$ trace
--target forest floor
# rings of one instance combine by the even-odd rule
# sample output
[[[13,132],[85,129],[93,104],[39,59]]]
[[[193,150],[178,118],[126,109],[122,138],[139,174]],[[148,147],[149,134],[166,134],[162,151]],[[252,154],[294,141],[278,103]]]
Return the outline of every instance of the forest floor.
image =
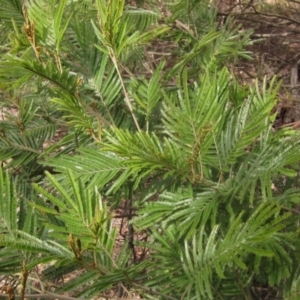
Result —
[[[238,64],[232,67],[233,70],[240,82],[246,84],[254,84],[255,80],[270,82],[274,76],[281,85],[278,95],[277,114],[277,118],[273,128],[279,128],[289,126],[297,129],[300,125],[300,100],[299,96],[300,82],[300,20],[299,16],[300,7],[300,3],[295,6],[294,1],[285,0],[280,3],[267,3],[258,10],[253,4],[240,7],[233,5],[225,10],[219,12],[219,19],[233,15],[235,26],[240,26],[241,30],[253,30],[251,37],[255,42],[248,50],[252,51],[253,60],[249,61],[244,60],[240,60]],[[247,1],[250,3],[255,1]]]

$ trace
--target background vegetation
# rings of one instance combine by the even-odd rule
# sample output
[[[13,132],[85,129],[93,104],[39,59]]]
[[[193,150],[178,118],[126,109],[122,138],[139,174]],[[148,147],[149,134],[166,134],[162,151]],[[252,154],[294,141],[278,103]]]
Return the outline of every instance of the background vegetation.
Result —
[[[123,0],[10,0],[0,0],[1,38],[0,72],[1,106],[0,137],[0,158],[2,165],[0,176],[0,261],[1,297],[28,299],[247,299],[299,299],[300,287],[299,246],[299,133],[291,127],[274,128],[280,85],[279,79],[261,76],[255,82],[243,84],[232,70],[237,63],[251,59],[250,47],[253,43],[253,31],[236,26],[233,12],[209,1],[158,1],[127,3]],[[244,6],[253,7],[263,13],[263,9],[252,1]]]

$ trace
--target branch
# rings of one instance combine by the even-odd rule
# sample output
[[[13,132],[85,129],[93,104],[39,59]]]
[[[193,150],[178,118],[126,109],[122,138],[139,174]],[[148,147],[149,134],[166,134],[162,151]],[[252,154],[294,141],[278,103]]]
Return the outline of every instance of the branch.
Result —
[[[85,300],[82,298],[75,298],[52,293],[48,292],[50,293],[40,294],[25,294],[24,297],[20,295],[14,295],[14,298],[17,299],[22,299],[29,298],[38,299],[43,298],[52,299],[69,300]],[[0,299],[10,299],[9,296],[9,295],[0,294]]]
[[[130,98],[124,83],[119,66],[119,63],[116,55],[113,49],[111,48],[109,48],[109,54],[112,61],[114,65],[120,80],[125,98],[125,102],[130,112],[136,127],[138,131],[142,131],[141,130],[136,117],[133,111]]]

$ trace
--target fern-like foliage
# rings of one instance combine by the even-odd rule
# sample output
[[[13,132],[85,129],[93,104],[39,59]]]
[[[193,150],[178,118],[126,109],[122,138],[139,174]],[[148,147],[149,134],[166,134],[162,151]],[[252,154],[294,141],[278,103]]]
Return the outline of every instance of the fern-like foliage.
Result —
[[[255,269],[259,270],[264,257],[272,258],[278,262],[282,262],[279,267],[283,267],[288,262],[287,253],[284,248],[289,242],[288,236],[278,242],[278,231],[284,227],[285,221],[289,216],[289,214],[284,214],[279,218],[276,216],[280,208],[269,203],[259,206],[248,219],[244,220],[242,214],[230,223],[230,228],[223,237],[222,230],[218,225],[213,226],[209,233],[206,232],[205,227],[199,227],[199,232],[190,239],[178,239],[177,234],[181,229],[172,225],[165,231],[158,229],[153,233],[156,241],[153,245],[156,254],[154,256],[157,260],[159,266],[163,266],[163,268],[158,267],[152,274],[151,279],[148,283],[149,286],[156,286],[160,283],[165,282],[165,287],[167,294],[184,299],[213,299],[217,298],[218,291],[213,287],[218,286],[222,286],[222,282],[226,277],[228,268],[235,269],[237,273],[247,270],[249,262],[245,259],[250,254],[254,254],[256,258],[254,260]],[[283,250],[280,252],[275,251],[278,248]]]
[[[22,8],[23,2],[22,0],[13,0],[11,1],[1,1],[1,8],[0,12],[1,16],[1,21],[4,28],[9,28],[9,29],[13,28],[13,24],[15,23],[19,26],[23,25],[24,20],[22,12]]]
[[[8,175],[1,171],[0,184],[2,197],[0,214],[2,223],[0,245],[16,250],[8,255],[7,248],[2,248],[0,252],[0,263],[3,271],[10,271],[29,258],[31,254],[39,253],[39,257],[27,265],[27,271],[31,272],[36,265],[54,261],[58,261],[57,265],[51,265],[45,268],[44,273],[45,279],[53,279],[53,271],[55,274],[55,278],[67,274],[77,268],[90,270],[68,283],[62,290],[78,289],[78,283],[83,284],[88,276],[89,280],[88,287],[83,291],[78,290],[78,297],[86,295],[92,297],[115,284],[125,281],[129,282],[138,276],[141,271],[140,266],[127,268],[128,254],[126,245],[115,254],[117,229],[112,226],[111,217],[106,208],[99,193],[94,189],[86,190],[81,180],[75,180],[74,175],[69,171],[69,182],[72,188],[71,192],[64,189],[52,175],[48,174],[49,179],[58,193],[52,194],[35,184],[36,192],[35,198],[28,202],[26,211],[17,212],[18,203],[17,194]],[[42,214],[38,217],[45,225],[46,235],[37,234],[36,229],[30,224],[36,220],[37,214],[33,215],[33,210],[37,210]],[[48,207],[44,198],[52,201],[53,207]],[[27,221],[22,225],[23,215],[29,213]],[[7,260],[8,256],[14,259],[13,263]]]
[[[60,298],[63,292],[77,298],[88,299],[114,293],[115,298],[140,296],[146,299],[255,299],[258,286],[266,286],[287,299],[296,299],[299,295],[299,183],[299,133],[290,129],[273,130],[272,126],[275,116],[273,112],[280,83],[275,79],[256,83],[251,86],[241,86],[226,66],[239,58],[250,59],[246,46],[252,44],[250,33],[233,27],[229,19],[222,28],[217,28],[216,9],[211,1],[161,1],[155,4],[150,2],[143,6],[140,0],[134,8],[122,0],[0,1],[0,38],[3,42],[0,51],[0,94],[1,100],[0,139],[0,247],[0,271],[6,276],[18,273],[22,279],[14,293],[24,299],[34,291],[42,297]],[[64,283],[65,276],[72,278]]]
[[[0,173],[0,217],[1,223],[0,227],[1,235],[0,233],[1,246],[5,245],[8,241],[15,246],[13,248],[7,248],[1,247],[0,252],[0,264],[1,274],[11,274],[13,273],[22,266],[22,261],[31,256],[31,254],[26,255],[22,250],[27,247],[32,248],[29,241],[25,241],[23,245],[19,238],[19,233],[26,235],[35,236],[37,239],[42,233],[37,231],[38,217],[35,213],[33,208],[28,205],[27,201],[29,198],[34,199],[36,196],[34,192],[27,188],[27,183],[21,178],[14,179],[8,172],[4,172],[1,168]]]

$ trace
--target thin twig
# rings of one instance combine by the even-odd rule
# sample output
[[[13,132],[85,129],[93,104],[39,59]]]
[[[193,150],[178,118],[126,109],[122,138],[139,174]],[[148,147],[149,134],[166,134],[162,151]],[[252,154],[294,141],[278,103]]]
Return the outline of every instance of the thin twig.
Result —
[[[255,37],[264,38],[279,37],[286,37],[291,35],[294,33],[288,32],[285,32],[281,33],[255,33],[250,36]]]
[[[129,110],[131,114],[135,124],[138,131],[141,131],[140,127],[137,120],[132,107],[129,95],[126,88],[122,77],[117,58],[112,48],[109,49],[109,54],[114,65],[118,74],[122,87],[125,98],[125,101]]]
[[[161,296],[165,299],[170,300],[178,300],[178,298],[175,298],[171,296],[168,296],[162,293],[156,291],[150,288],[145,287],[135,283],[132,283],[133,286],[137,288],[141,289],[153,295],[157,295]]]
[[[50,293],[40,294],[25,294],[23,299],[26,298],[30,298],[37,299],[42,298],[53,299],[70,300],[85,300],[82,298],[75,298],[52,293],[48,292]],[[0,294],[0,299],[9,299],[9,295]],[[22,296],[20,295],[15,295],[13,296],[17,299],[22,299]]]
[[[298,215],[300,215],[300,211],[296,209],[292,208],[290,208],[282,207],[282,210],[288,211]]]

